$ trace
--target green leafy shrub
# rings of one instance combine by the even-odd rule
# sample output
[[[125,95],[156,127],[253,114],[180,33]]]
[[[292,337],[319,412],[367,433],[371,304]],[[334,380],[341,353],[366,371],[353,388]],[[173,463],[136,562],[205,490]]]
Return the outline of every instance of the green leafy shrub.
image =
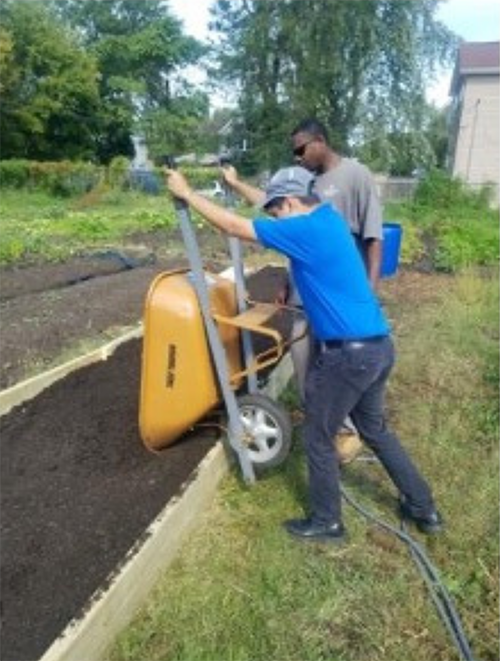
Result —
[[[29,166],[30,176],[30,187],[36,189],[46,191],[56,196],[60,196],[64,197],[83,193],[88,190],[96,183],[99,176],[94,165],[82,163],[73,163],[69,161],[51,162],[40,162],[32,161]]]
[[[215,181],[220,180],[219,168],[215,167],[187,167],[181,169],[185,173],[193,187],[199,189],[206,189],[211,187]]]
[[[125,188],[128,182],[128,175],[130,168],[130,160],[122,155],[117,157],[113,158],[107,170],[107,180],[111,188],[121,190]]]
[[[14,264],[20,261],[25,253],[25,243],[22,238],[11,236],[3,236],[2,240],[0,240],[0,264]]]
[[[471,218],[470,222],[454,223],[444,227],[437,237],[434,262],[437,269],[451,272],[472,266],[486,266],[491,265],[498,261],[499,255],[498,245],[499,241],[498,225]]]
[[[39,255],[43,252],[49,252],[51,247],[50,239],[44,237],[42,232],[34,228],[28,228],[21,234],[11,229],[1,235],[0,242],[0,264],[15,264],[20,262],[31,256]]]
[[[5,188],[12,188],[17,189],[27,187],[30,181],[30,176],[29,161],[21,159],[12,159],[8,160],[0,161],[0,187]]]
[[[78,240],[88,241],[92,243],[97,239],[108,238],[112,236],[112,227],[107,219],[92,217],[82,217],[79,213],[71,224],[71,233],[72,237]]]
[[[90,163],[64,161],[54,162],[41,162],[16,159],[0,161],[0,187],[20,189],[25,188],[32,190],[42,190],[57,196],[67,197],[87,193],[99,184],[105,184],[113,190],[120,191],[130,187],[130,160],[123,156],[118,156],[112,160],[107,169]],[[210,189],[219,178],[219,172],[217,167],[182,166],[181,170],[188,178],[191,184],[198,189]],[[164,176],[161,168],[156,168],[155,172],[161,189],[164,190]]]
[[[405,220],[401,220],[400,223],[403,229],[402,236],[400,259],[401,263],[406,265],[410,265],[419,261],[422,257],[425,251],[425,248],[421,237],[421,233],[419,229],[415,224]]]
[[[56,196],[65,197],[85,193],[95,186],[101,177],[101,168],[89,163],[64,161],[56,162],[42,162],[13,159],[0,162],[0,184],[2,188],[27,188],[31,190],[42,190]]]
[[[424,257],[426,263],[438,270],[453,272],[472,266],[492,266],[499,260],[499,243],[498,212],[490,206],[490,191],[487,186],[477,190],[470,189],[461,180],[451,177],[444,172],[436,170],[420,183],[411,202],[400,205],[396,211],[391,206],[391,213],[397,217],[403,218],[404,232],[402,251],[402,262],[407,263],[416,263]]]
[[[467,210],[475,210],[479,211],[489,208],[491,191],[487,185],[477,190],[470,189],[460,179],[453,177],[441,170],[435,169],[430,172],[428,176],[421,181],[416,189],[412,204],[418,208],[438,210],[450,210],[454,212],[463,212]]]

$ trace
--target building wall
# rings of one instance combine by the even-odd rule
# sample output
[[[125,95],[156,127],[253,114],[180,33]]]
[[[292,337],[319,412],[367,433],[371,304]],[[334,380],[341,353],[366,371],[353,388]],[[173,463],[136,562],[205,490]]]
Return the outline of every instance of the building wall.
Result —
[[[498,75],[492,76],[480,75],[465,78],[461,93],[461,109],[453,169],[453,174],[460,177],[472,186],[488,183],[496,183],[497,193],[500,176],[500,116],[499,79]]]

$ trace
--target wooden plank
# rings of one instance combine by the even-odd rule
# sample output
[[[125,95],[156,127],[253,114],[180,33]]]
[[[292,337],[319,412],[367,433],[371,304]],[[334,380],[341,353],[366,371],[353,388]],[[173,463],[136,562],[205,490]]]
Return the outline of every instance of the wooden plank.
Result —
[[[188,484],[179,498],[171,501],[146,531],[144,543],[138,548],[131,548],[121,568],[110,580],[109,588],[103,593],[97,592],[90,600],[92,606],[83,619],[71,622],[42,657],[40,661],[100,661],[109,645],[135,614],[158,580],[159,575],[174,558],[186,536],[196,525],[202,512],[206,510],[215,495],[219,482],[229,469],[222,443],[218,443],[201,463],[192,482]]]
[[[178,498],[170,502],[150,526],[143,537],[143,541],[132,548],[121,565],[114,573],[106,590],[96,593],[89,602],[89,608],[81,620],[72,621],[44,654],[39,661],[103,661],[106,651],[120,632],[126,627],[149,595],[160,575],[171,564],[189,533],[196,527],[202,514],[210,507],[220,482],[230,468],[223,445],[220,441],[202,461],[193,479],[186,487]],[[287,355],[272,373],[264,391],[275,399],[284,388],[292,375],[292,359]]]

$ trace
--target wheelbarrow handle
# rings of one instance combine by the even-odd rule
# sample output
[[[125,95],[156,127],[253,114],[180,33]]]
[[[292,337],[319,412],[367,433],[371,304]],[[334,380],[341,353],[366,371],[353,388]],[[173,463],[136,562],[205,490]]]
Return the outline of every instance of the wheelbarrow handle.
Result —
[[[224,202],[226,207],[231,208],[234,206],[234,194],[230,186],[225,181],[224,177],[221,177],[220,185],[221,184],[224,196]],[[233,164],[229,155],[220,155],[218,161],[219,167],[223,169],[227,168]]]
[[[173,170],[177,170],[177,163],[173,155],[163,155],[160,159],[161,165]],[[173,199],[174,205],[177,210],[186,210],[188,207],[187,203],[182,199],[172,195]]]

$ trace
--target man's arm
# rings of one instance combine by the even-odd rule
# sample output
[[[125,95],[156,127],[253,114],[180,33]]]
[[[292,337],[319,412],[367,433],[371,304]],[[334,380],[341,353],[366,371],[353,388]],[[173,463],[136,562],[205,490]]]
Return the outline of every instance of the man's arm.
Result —
[[[232,166],[221,168],[223,179],[236,193],[240,195],[248,202],[256,206],[262,204],[265,198],[264,192],[258,188],[244,182],[239,179],[236,169]]]
[[[167,176],[167,186],[173,195],[183,200],[190,206],[203,216],[207,221],[219,229],[233,236],[246,240],[253,241],[257,241],[252,221],[229,210],[224,208],[202,196],[192,189],[183,175],[174,170],[165,169]]]
[[[382,258],[382,242],[383,230],[382,209],[380,201],[373,176],[369,169],[365,166],[360,164],[359,170],[361,177],[358,193],[361,212],[363,244],[366,267],[368,276],[373,289],[376,289],[380,278],[380,273]]]
[[[380,273],[382,257],[382,242],[378,239],[370,239],[365,240],[366,262],[367,273],[373,289],[376,289],[380,278]]]

